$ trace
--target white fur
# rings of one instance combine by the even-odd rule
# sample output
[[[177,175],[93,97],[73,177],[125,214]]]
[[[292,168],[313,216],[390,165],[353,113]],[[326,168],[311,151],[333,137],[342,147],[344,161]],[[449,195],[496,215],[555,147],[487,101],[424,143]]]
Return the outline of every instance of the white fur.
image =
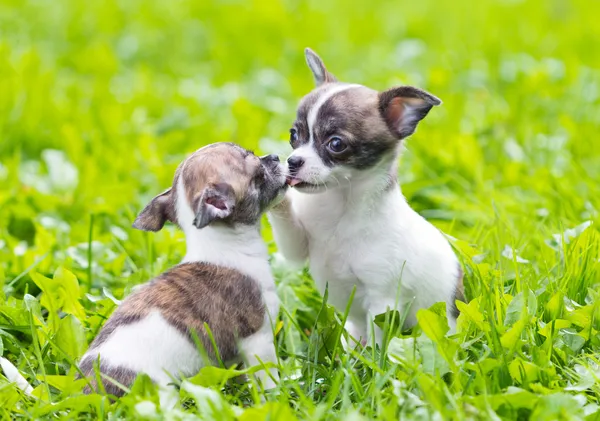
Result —
[[[268,251],[257,226],[245,226],[241,225],[234,228],[215,225],[210,225],[202,229],[198,229],[193,225],[194,213],[189,204],[186,197],[182,177],[178,179],[176,205],[178,223],[186,235],[187,252],[182,262],[206,262],[235,269],[251,277],[259,283],[267,310],[263,327],[256,333],[240,341],[240,352],[245,356],[244,360],[249,367],[255,365],[259,361],[276,363],[276,357],[272,327],[272,323],[276,320],[279,310],[279,300],[268,260]],[[275,386],[272,379],[264,374],[258,374],[259,380],[264,381],[264,386],[268,388]],[[273,370],[272,375],[277,375]]]
[[[191,262],[204,262],[235,269],[251,277],[259,283],[267,310],[262,328],[251,336],[239,341],[240,350],[247,365],[254,365],[259,361],[277,363],[273,338],[272,323],[278,317],[279,301],[268,261],[268,252],[257,226],[246,226],[234,228],[210,226],[199,229],[193,226],[194,214],[186,198],[182,177],[178,178],[176,208],[178,222],[186,237],[187,250],[182,263]],[[138,322],[118,327],[98,348],[90,350],[87,355],[97,356],[99,353],[107,364],[146,373],[161,386],[161,400],[172,406],[173,394],[164,388],[171,380],[170,376],[177,377],[181,374],[188,376],[196,374],[202,365],[202,360],[198,351],[193,343],[173,326],[166,321],[158,311],[154,311]],[[259,372],[258,377],[266,388],[275,386],[271,377]],[[273,369],[270,374],[275,377],[277,373]]]
[[[175,327],[164,319],[157,309],[138,322],[120,326],[99,346],[89,351],[86,356],[90,355],[95,358],[99,354],[106,363],[112,366],[125,368],[148,375],[160,385],[167,385],[171,380],[171,376],[176,377],[180,374],[188,376],[195,374],[201,368],[202,362],[200,355],[194,344]]]
[[[324,191],[328,180],[331,173],[331,169],[325,165],[322,159],[318,154],[313,145],[310,143],[295,149],[291,156],[299,156],[303,158],[304,163],[295,174],[295,177],[313,185],[309,188],[313,191]]]
[[[313,185],[304,188],[313,192],[325,191],[332,183],[338,184],[339,180],[335,173],[337,169],[332,169],[326,166],[314,147],[314,127],[317,122],[318,113],[323,104],[336,94],[346,90],[361,86],[356,84],[337,84],[330,87],[320,88],[324,91],[320,96],[316,103],[312,106],[308,114],[307,121],[309,132],[309,142],[306,144],[294,150],[290,156],[298,156],[302,158],[304,163],[295,176],[295,177]]]
[[[270,321],[266,321],[262,328],[254,334],[241,340],[239,345],[242,357],[248,367],[259,365],[262,363],[277,363],[277,356],[275,351],[273,333]],[[267,371],[261,371],[257,373],[257,378],[262,384],[265,389],[270,389],[276,386],[275,380],[278,379],[277,369],[272,368]]]
[[[269,217],[277,243],[283,255],[297,263],[304,263],[308,257],[311,274],[322,294],[328,283],[330,303],[343,312],[348,302],[352,289],[356,285],[356,292],[349,316],[347,331],[356,339],[367,339],[373,317],[390,309],[398,309],[401,313],[410,305],[405,326],[415,325],[417,310],[441,301],[446,302],[448,310],[452,306],[459,268],[459,263],[450,245],[442,233],[413,210],[407,203],[398,186],[387,189],[390,173],[395,176],[398,153],[391,155],[374,168],[364,171],[338,168],[338,183],[328,185],[326,190],[316,194],[307,194],[294,189],[289,191],[284,205],[274,208]],[[454,330],[454,319],[448,314],[449,323]]]
[[[314,126],[317,120],[318,113],[323,104],[336,94],[343,91],[360,86],[356,84],[336,84],[329,88],[322,94],[320,95],[318,100],[311,108],[308,114],[307,118],[307,122],[310,136],[309,143],[313,144],[314,140],[313,134],[314,130]]]

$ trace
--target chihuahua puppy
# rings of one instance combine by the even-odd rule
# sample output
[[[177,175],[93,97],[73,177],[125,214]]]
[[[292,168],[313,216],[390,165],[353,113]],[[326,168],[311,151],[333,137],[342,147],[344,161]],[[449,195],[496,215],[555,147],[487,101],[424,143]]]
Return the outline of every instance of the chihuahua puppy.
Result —
[[[354,286],[356,293],[350,311],[346,328],[351,337],[364,343],[366,338],[371,344],[371,334],[379,343],[381,334],[380,329],[370,330],[374,316],[395,308],[402,315],[406,314],[405,328],[416,324],[416,311],[440,301],[446,302],[449,325],[454,330],[457,313],[455,299],[463,299],[462,274],[458,260],[446,238],[408,205],[400,190],[397,175],[397,161],[401,151],[403,140],[414,132],[417,125],[440,100],[427,92],[410,86],[402,86],[379,92],[361,85],[338,82],[315,52],[305,49],[306,60],[316,82],[316,88],[301,100],[290,134],[290,143],[294,150],[288,160],[289,184],[295,188],[289,191],[281,204],[271,210],[269,217],[279,249],[288,260],[303,264],[308,258],[311,274],[322,293],[328,284],[330,302],[341,311],[345,309]]]
[[[264,362],[277,362],[271,324],[278,315],[279,303],[268,260],[268,252],[259,232],[260,216],[283,195],[287,187],[285,169],[276,155],[260,157],[234,144],[218,143],[199,149],[177,168],[172,187],[152,200],[139,215],[132,226],[140,230],[159,231],[167,220],[176,224],[185,232],[187,251],[182,262],[136,290],[123,302],[108,320],[82,359],[79,367],[96,388],[95,365],[100,370],[104,390],[118,397],[124,393],[119,385],[130,386],[138,374],[144,373],[163,387],[180,375],[189,376],[198,372],[204,361],[196,345],[198,339],[211,361],[231,363],[242,361],[249,366]],[[273,368],[270,376],[261,371],[259,378],[265,388],[273,388],[276,372]],[[216,346],[215,350],[205,325],[209,327]]]

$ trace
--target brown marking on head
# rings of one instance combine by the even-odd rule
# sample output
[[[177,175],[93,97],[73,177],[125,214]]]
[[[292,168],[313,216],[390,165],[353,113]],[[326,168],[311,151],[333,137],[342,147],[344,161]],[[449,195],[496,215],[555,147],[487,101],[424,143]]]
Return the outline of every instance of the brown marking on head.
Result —
[[[227,184],[231,187],[235,200],[241,199],[246,193],[252,177],[260,165],[260,159],[252,153],[236,145],[224,143],[217,143],[201,149],[190,156],[180,167],[180,175],[183,179],[187,200],[194,208],[205,189],[220,184]]]
[[[144,318],[152,311],[158,310],[167,321],[191,339],[192,332],[196,333],[208,355],[214,359],[215,354],[212,344],[204,326],[204,322],[209,326],[220,354],[224,361],[231,360],[237,355],[237,340],[251,335],[260,329],[265,321],[265,308],[260,287],[256,281],[234,269],[222,267],[207,263],[186,263],[177,266],[159,276],[130,295],[119,307],[106,323],[90,347],[93,351],[109,338],[112,333],[121,326],[131,324]]]
[[[310,168],[307,172],[329,174],[329,171],[315,171],[315,165],[329,167],[341,166],[361,170],[371,168],[389,156],[395,156],[399,143],[414,132],[418,124],[428,113],[432,106],[442,104],[438,98],[420,89],[409,86],[396,87],[382,92],[378,92],[361,85],[350,85],[338,82],[334,78],[330,78],[323,62],[313,51],[307,53],[307,61],[317,83],[317,87],[303,98],[299,105],[296,120],[291,130],[290,142],[295,150],[310,143],[312,133],[312,143],[322,163],[316,164],[309,150],[295,151],[292,155],[302,159]],[[302,176],[301,164],[294,164],[295,170],[301,180]],[[327,180],[314,180],[318,182],[327,184]]]
[[[388,128],[378,109],[378,92],[362,86],[358,86],[340,92],[330,97],[318,110],[315,124],[312,129],[314,146],[325,164],[329,166],[344,165],[359,169],[363,169],[371,167],[381,160],[383,156],[395,150],[398,142]],[[340,139],[346,147],[340,152],[332,151],[329,144],[334,137]]]
[[[188,222],[178,219],[179,205],[188,206],[195,216],[192,224],[199,229],[215,221],[223,221],[230,224],[241,223],[249,224],[256,223],[267,204],[275,198],[286,185],[278,160],[270,156],[260,158],[240,146],[230,143],[216,143],[200,149],[187,158],[177,169],[172,188],[164,193],[154,198],[138,216],[133,226],[138,229],[154,231],[161,229],[166,220],[179,224]],[[184,197],[183,203],[177,199],[180,194]]]

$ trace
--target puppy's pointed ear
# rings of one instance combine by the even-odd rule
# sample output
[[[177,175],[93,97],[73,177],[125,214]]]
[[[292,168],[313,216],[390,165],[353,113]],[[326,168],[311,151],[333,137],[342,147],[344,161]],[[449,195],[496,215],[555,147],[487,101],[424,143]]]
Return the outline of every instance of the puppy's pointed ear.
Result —
[[[312,72],[315,80],[316,86],[319,86],[326,83],[336,82],[338,80],[332,74],[328,72],[322,60],[314,51],[309,48],[305,48],[305,54],[306,62],[308,66]]]
[[[137,217],[133,224],[133,228],[145,231],[159,231],[164,225],[167,220],[176,223],[175,216],[174,201],[172,197],[172,188],[169,188],[164,192],[153,198]]]
[[[392,132],[402,139],[412,134],[416,129],[417,124],[425,117],[433,106],[441,105],[441,101],[436,97],[420,89],[408,86],[403,86],[390,89],[379,94],[379,106],[380,112],[385,121]]]
[[[226,218],[231,215],[235,206],[235,194],[231,185],[227,183],[219,183],[206,187],[197,200],[195,200],[197,209],[193,225],[199,229],[203,228],[216,220],[221,220]]]

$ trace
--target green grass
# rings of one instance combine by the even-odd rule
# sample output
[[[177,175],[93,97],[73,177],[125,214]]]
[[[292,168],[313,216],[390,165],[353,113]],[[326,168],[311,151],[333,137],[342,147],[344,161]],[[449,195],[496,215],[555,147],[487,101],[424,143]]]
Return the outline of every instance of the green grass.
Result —
[[[12,362],[35,388],[35,398],[26,397],[0,374],[0,413],[6,418],[181,418],[262,420],[291,419],[517,419],[521,420],[600,419],[600,244],[599,220],[600,198],[600,53],[599,2],[587,0],[363,2],[334,1],[96,1],[59,0],[51,2],[6,0],[0,3],[0,345],[0,354]],[[316,50],[339,78],[381,89],[404,83],[419,86],[442,98],[444,105],[433,110],[407,145],[399,170],[404,193],[414,208],[453,238],[464,266],[468,305],[462,306],[458,335],[445,339],[445,321],[438,305],[420,314],[421,327],[390,340],[387,356],[371,349],[332,356],[340,316],[323,304],[307,273],[292,272],[276,257],[272,263],[284,309],[276,338],[284,378],[275,393],[261,397],[256,389],[226,381],[231,373],[211,368],[185,383],[180,394],[185,406],[165,414],[158,409],[155,389],[142,378],[127,396],[114,403],[100,395],[82,396],[74,365],[118,301],[134,287],[176,263],[184,252],[183,236],[172,227],[152,235],[129,228],[146,201],[169,185],[176,166],[192,150],[215,141],[232,141],[261,152],[289,153],[285,139],[299,98],[313,87],[301,50],[308,45]],[[265,240],[272,240],[265,223]]]

